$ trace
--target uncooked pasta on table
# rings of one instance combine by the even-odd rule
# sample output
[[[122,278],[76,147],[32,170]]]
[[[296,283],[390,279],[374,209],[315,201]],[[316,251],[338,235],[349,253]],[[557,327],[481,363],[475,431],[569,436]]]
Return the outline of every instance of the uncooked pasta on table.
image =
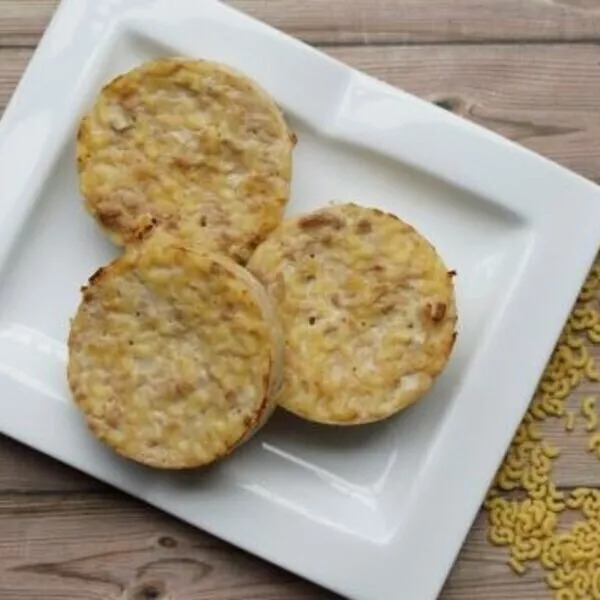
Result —
[[[492,544],[509,548],[508,564],[518,575],[523,575],[535,565],[542,569],[553,600],[600,599],[600,490],[580,487],[568,492],[559,491],[553,478],[553,463],[561,451],[544,440],[543,425],[551,419],[563,419],[567,433],[581,425],[589,435],[587,449],[600,459],[600,433],[596,433],[599,417],[596,407],[596,397],[592,395],[582,398],[579,411],[569,408],[569,400],[583,381],[600,381],[600,375],[595,361],[589,350],[589,344],[600,344],[600,259],[591,270],[544,373],[530,406],[497,473],[484,505],[488,512],[489,529],[488,536]],[[577,512],[575,522],[565,527],[559,524],[559,516],[566,511]]]

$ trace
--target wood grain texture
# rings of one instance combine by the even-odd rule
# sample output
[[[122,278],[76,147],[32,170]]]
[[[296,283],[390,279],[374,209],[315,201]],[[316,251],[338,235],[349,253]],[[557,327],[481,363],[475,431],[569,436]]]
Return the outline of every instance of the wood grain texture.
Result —
[[[79,472],[4,436],[0,435],[0,497],[4,494],[12,494],[35,495],[53,493],[65,493],[74,492],[81,493],[105,491],[108,487],[98,481]]]
[[[317,587],[177,521],[141,503],[115,492],[101,494],[71,495],[53,494],[41,495],[24,500],[22,495],[3,494],[0,500],[0,600],[40,600],[42,589],[44,599],[162,600],[335,600],[339,597]],[[489,545],[485,539],[485,518],[482,514],[475,523],[464,551],[442,596],[443,600],[485,599],[494,600],[548,598],[544,584],[534,577],[507,577],[506,551]]]
[[[64,600],[96,599],[101,600],[300,600],[333,600],[335,596],[262,561],[181,523],[141,503],[114,492],[103,494],[37,496],[26,501],[19,495],[4,494],[0,496],[0,600],[34,600],[53,598]]]
[[[0,46],[32,46],[36,45],[47,25],[58,3],[58,0],[0,0]]]
[[[2,114],[16,87],[24,70],[33,54],[33,50],[29,48],[12,48],[8,49],[0,47],[0,115]]]
[[[230,4],[291,34],[314,44],[397,44],[499,41],[519,42],[542,41],[568,41],[597,40],[600,35],[600,7],[595,0],[425,0],[353,0],[350,10],[345,3],[326,0],[312,0],[301,2],[294,0],[230,0]]]
[[[565,42],[600,41],[600,7],[597,0],[427,0],[426,4],[421,0],[353,0],[350,11],[347,2],[322,0],[227,0],[229,4],[308,42],[315,44],[407,44],[505,41],[512,42],[560,41]],[[57,0],[0,0],[0,45],[34,45],[41,35],[57,4]]]

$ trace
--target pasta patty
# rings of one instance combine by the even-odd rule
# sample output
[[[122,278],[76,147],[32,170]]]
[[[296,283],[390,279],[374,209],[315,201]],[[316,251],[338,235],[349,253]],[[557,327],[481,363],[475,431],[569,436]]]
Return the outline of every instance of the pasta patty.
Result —
[[[276,303],[285,338],[284,384],[278,400],[283,407],[309,420],[340,425],[365,423],[383,419],[411,404],[423,395],[446,364],[455,338],[456,311],[452,277],[432,245],[409,225],[392,215],[351,204],[342,204],[284,222],[255,252],[247,266],[266,287]]]
[[[280,384],[282,371],[281,336],[273,308],[262,286],[244,269],[227,258],[185,249],[163,234],[156,234],[140,244],[128,247],[124,255],[95,274],[83,290],[83,299],[72,323],[69,340],[68,380],[74,397],[94,434],[122,455],[150,466],[173,469],[199,467],[224,456],[246,439],[265,421],[274,406],[273,397]]]
[[[212,251],[225,252],[239,262],[245,262],[253,250],[281,220],[289,195],[292,149],[296,141],[274,101],[249,78],[223,65],[207,61],[167,58],[147,63],[115,79],[103,89],[91,111],[82,121],[78,135],[77,156],[81,190],[89,210],[117,244],[124,245],[139,238],[150,224],[157,222],[184,239]]]

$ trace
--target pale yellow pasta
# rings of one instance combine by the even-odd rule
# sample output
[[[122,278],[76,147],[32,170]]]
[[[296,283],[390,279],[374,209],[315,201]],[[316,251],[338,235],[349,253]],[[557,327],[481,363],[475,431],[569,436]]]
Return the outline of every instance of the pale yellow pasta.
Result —
[[[517,482],[520,480],[522,474],[523,464],[520,465],[516,463],[505,463],[505,466],[503,468],[503,473],[507,479]]]
[[[595,407],[596,401],[596,396],[587,396],[582,400],[581,405],[581,413],[586,419],[586,430],[589,432],[595,431],[597,429],[598,421],[598,414]]]
[[[597,498],[589,497],[584,500],[583,505],[581,509],[584,515],[589,518],[595,518],[600,516],[600,502]]]
[[[536,419],[541,420],[545,419],[547,415],[540,401],[534,401],[534,404],[530,408],[530,412]]]
[[[540,559],[540,563],[542,567],[546,570],[554,570],[556,567],[560,558],[555,561],[549,552],[542,552]]]
[[[538,486],[530,489],[528,489],[529,496],[534,499],[542,499],[546,497],[548,492],[547,485],[542,484]]]
[[[557,489],[553,475],[553,463],[559,454],[559,449],[545,441],[538,423],[555,418],[563,418],[567,433],[575,428],[577,412],[566,408],[569,397],[582,383],[584,377],[589,381],[600,381],[600,374],[586,344],[588,340],[600,344],[600,314],[597,308],[600,289],[600,261],[594,267],[579,297],[577,305],[564,329],[542,377],[535,395],[494,482],[495,496],[488,501],[487,508],[491,511],[489,539],[492,544],[510,547],[510,569],[521,575],[530,561],[537,561],[546,572],[546,582],[554,598],[561,600],[600,600],[600,490],[578,488],[567,494]],[[594,396],[588,396],[582,401],[580,411],[586,422],[586,427],[591,434],[599,428]],[[582,517],[565,530],[559,531],[558,516],[565,510],[581,511]],[[588,449],[600,456],[600,433],[593,433],[588,439]],[[506,500],[507,493],[519,495],[519,500]]]
[[[527,554],[528,554],[526,550],[520,546],[513,546],[511,551],[512,557],[513,558],[518,561],[523,562],[527,561]]]
[[[556,352],[557,359],[567,364],[572,362],[573,356],[573,352],[571,348],[567,345],[559,345],[559,346]]]
[[[515,558],[511,557],[508,562],[509,566],[513,569],[513,571],[519,575],[520,575],[524,574],[526,570],[526,566]]]
[[[513,445],[516,445],[518,447],[528,438],[527,423],[522,423],[519,427],[513,439]]]
[[[593,600],[600,600],[600,565],[593,573],[591,587],[591,592]]]
[[[574,367],[581,368],[585,367],[585,366],[589,360],[589,354],[587,348],[583,345],[579,350],[579,355],[577,356],[572,351],[572,357],[570,363],[570,365]],[[597,316],[596,319],[597,322]]]
[[[524,489],[529,490],[535,490],[548,481],[548,476],[535,470],[531,468],[529,468],[524,471],[521,481]]]
[[[551,463],[549,457],[542,453],[541,448],[538,452],[532,453],[532,463],[535,471],[538,476],[543,477],[549,473],[551,467]]]
[[[560,384],[555,394],[556,398],[561,399],[566,398],[569,394],[571,390],[570,379],[565,379],[560,382]],[[556,403],[548,401],[548,406],[557,411],[550,414],[556,414],[556,416],[561,416],[562,412],[558,411],[555,407],[559,406]]]
[[[488,491],[483,505],[488,511],[492,509],[494,505],[494,500],[499,499],[499,492],[496,487],[491,487]]]
[[[511,469],[515,472],[521,472],[528,462],[528,456],[521,452],[519,447],[515,448],[513,447],[505,460],[504,467],[507,469]]]
[[[534,441],[538,441],[542,439],[541,433],[537,425],[533,422],[526,424],[527,430],[528,439]]]
[[[558,457],[560,452],[558,448],[550,445],[546,443],[542,443],[541,446],[542,451],[544,456],[550,459],[554,459]],[[541,435],[540,438],[541,440]]]
[[[499,526],[490,530],[489,539],[494,545],[503,546],[513,543],[515,536],[514,531],[508,527],[504,526]]]
[[[573,368],[569,370],[569,380],[571,387],[575,387],[579,385],[581,381],[582,377],[582,372],[580,371],[576,368]]]
[[[555,499],[550,497],[546,497],[546,502],[549,509],[555,512],[561,512],[566,509],[567,505],[565,501]]]
[[[519,539],[518,536],[515,540],[515,545],[513,549],[514,556],[518,559],[525,560],[532,560],[540,556],[542,549],[542,545],[540,540],[535,538],[527,539]]]
[[[573,311],[573,315],[574,319],[583,321],[586,325],[589,329],[598,323],[598,314],[590,304],[586,304],[580,307],[576,307]]]
[[[516,502],[510,502],[506,504],[505,510],[501,513],[501,523],[505,526],[511,526],[514,522],[517,516],[518,512],[518,507]]]
[[[489,513],[488,517],[489,523],[493,526],[491,530],[491,531],[495,531],[494,527],[495,528],[496,528],[502,525],[501,512],[498,510],[493,510]]]
[[[594,359],[591,356],[585,368],[585,373],[587,378],[592,381],[600,381],[600,372],[597,371]],[[598,341],[600,343],[600,337]]]
[[[587,488],[577,488],[571,492],[571,496],[578,499],[580,498],[584,498],[590,494],[590,490]]]
[[[498,510],[506,504],[506,499],[499,495],[497,488],[493,488],[494,495],[486,500],[486,508],[491,511]]]
[[[550,536],[554,531],[556,527],[558,519],[556,512],[548,512],[546,515],[542,524],[542,532],[545,537]]]
[[[556,570],[546,576],[546,582],[549,587],[557,590],[562,588],[563,584],[562,580],[557,576]]]
[[[515,489],[519,486],[519,482],[509,477],[504,473],[500,473],[496,481],[496,485],[501,489],[506,491],[510,491]]]
[[[568,583],[566,584],[572,583],[575,578],[575,574],[572,569],[563,566],[557,568],[556,573],[563,583]]]
[[[582,492],[587,492],[587,490],[579,488],[570,493],[569,497],[565,501],[568,507],[574,510],[578,509],[582,506],[585,499],[585,493]]]
[[[588,450],[591,452],[596,452],[600,454],[600,434],[595,434],[589,438],[588,445]]]
[[[555,484],[554,483],[550,483],[548,487],[549,497],[554,500],[560,501],[564,501],[565,499],[565,493],[557,489]]]
[[[586,595],[590,588],[591,584],[591,577],[584,569],[579,569],[573,583],[573,588],[578,597],[582,597]]]
[[[571,334],[566,337],[566,342],[569,347],[573,349],[577,349],[581,348],[584,344],[584,343],[583,339],[572,334]]]

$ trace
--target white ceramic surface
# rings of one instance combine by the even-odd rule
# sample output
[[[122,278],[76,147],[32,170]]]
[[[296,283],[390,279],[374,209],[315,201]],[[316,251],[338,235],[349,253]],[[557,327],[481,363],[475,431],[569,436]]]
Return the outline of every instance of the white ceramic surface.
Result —
[[[483,129],[355,71],[274,30],[212,0],[64,0],[0,124],[0,431],[271,561],[355,600],[431,600],[437,595],[529,399],[599,244],[600,190],[593,184]],[[276,97],[299,135],[290,213],[309,210],[332,200],[353,200],[393,211],[428,235],[457,274],[460,337],[448,369],[425,400],[398,417],[378,425],[342,431],[311,425],[281,413],[233,458],[209,471],[176,475],[153,472],[120,459],[93,440],[70,401],[65,379],[66,341],[69,319],[79,302],[79,288],[98,266],[117,254],[83,210],[76,186],[73,138],[80,115],[107,78],[143,61],[167,53],[218,59],[248,72]]]

